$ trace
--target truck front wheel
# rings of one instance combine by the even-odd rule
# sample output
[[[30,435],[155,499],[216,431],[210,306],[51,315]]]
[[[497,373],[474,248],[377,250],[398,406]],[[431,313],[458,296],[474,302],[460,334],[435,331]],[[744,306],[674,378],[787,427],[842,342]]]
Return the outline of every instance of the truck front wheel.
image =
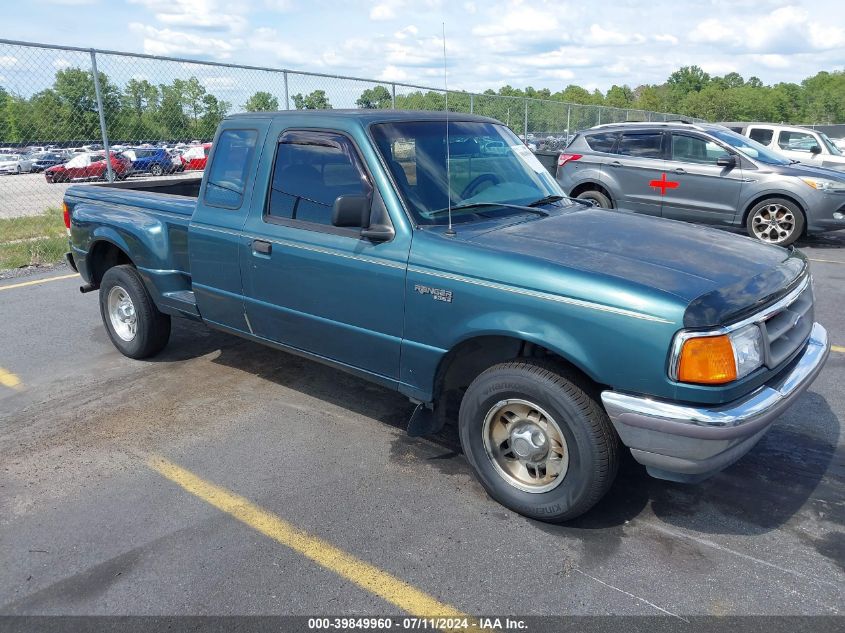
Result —
[[[107,270],[100,283],[99,298],[102,318],[110,338],[119,351],[130,358],[141,359],[155,355],[165,347],[169,339],[171,328],[170,316],[160,312],[151,299],[136,269],[129,265],[118,265]]]
[[[578,384],[577,378],[554,366],[530,360],[498,364],[483,372],[470,385],[461,403],[459,418],[460,439],[465,454],[481,484],[496,501],[517,512],[531,518],[552,522],[568,521],[588,511],[610,488],[618,467],[618,439],[604,410],[593,397]]]

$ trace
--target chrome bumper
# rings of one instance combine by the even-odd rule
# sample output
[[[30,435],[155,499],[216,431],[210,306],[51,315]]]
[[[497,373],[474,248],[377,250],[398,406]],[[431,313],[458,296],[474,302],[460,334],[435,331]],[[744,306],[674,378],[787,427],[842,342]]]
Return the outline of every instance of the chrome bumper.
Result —
[[[777,378],[740,400],[714,407],[699,407],[610,391],[602,392],[603,404],[622,441],[631,451],[636,460],[645,465],[652,476],[677,481],[698,481],[724,469],[747,453],[767,430],[778,416],[796,400],[818,375],[830,351],[827,332],[820,324],[814,323],[806,347]]]

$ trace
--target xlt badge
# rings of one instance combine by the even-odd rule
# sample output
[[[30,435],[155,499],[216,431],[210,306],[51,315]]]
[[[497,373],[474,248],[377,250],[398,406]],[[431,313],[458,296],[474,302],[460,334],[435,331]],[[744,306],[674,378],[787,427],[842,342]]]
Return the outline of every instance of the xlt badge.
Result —
[[[415,291],[423,295],[431,295],[434,300],[452,303],[452,291],[443,289],[429,287],[417,283],[414,288]]]

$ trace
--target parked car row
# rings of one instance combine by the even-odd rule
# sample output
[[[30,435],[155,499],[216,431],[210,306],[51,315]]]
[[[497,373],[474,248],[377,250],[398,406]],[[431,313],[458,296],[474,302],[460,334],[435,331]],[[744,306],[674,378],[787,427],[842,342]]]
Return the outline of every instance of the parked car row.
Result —
[[[10,148],[0,148],[0,174],[44,173],[47,182],[59,182],[69,180],[101,178],[107,173],[104,149],[92,145],[78,148],[66,149],[37,146],[26,148],[27,152],[14,151]],[[139,147],[116,145],[111,148],[113,156],[114,173],[122,179],[133,174],[145,174],[160,176],[191,170],[204,170],[211,143],[174,147],[158,147],[150,145]]]
[[[695,222],[744,228],[750,236],[763,242],[787,246],[803,235],[845,228],[845,172],[793,159],[721,125],[673,123],[623,123],[598,126],[577,134],[558,159],[556,177],[568,195],[592,201],[595,206]],[[773,130],[771,142],[777,143],[790,130]],[[749,134],[761,128],[748,127]]]

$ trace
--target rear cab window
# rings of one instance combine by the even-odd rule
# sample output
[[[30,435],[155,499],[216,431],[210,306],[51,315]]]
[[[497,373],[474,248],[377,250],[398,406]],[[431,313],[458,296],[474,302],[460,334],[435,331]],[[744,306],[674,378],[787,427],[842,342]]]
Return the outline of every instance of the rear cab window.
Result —
[[[772,140],[774,132],[772,129],[760,128],[752,128],[749,132],[749,138],[765,146],[768,146]]]
[[[208,175],[204,197],[205,204],[212,206],[233,209],[241,208],[249,168],[254,156],[258,132],[252,129],[240,130],[229,129],[221,132],[213,161]]]

